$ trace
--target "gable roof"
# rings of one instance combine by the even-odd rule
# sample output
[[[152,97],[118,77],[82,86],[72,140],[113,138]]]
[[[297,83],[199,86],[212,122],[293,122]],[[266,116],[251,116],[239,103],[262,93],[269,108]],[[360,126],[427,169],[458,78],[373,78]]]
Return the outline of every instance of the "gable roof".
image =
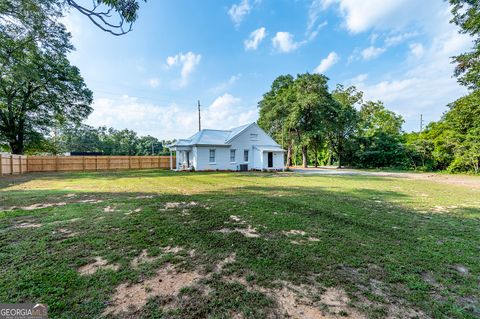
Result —
[[[228,145],[229,142],[239,135],[249,127],[255,123],[248,124],[233,128],[229,130],[222,130],[204,129],[196,133],[187,139],[181,139],[167,147],[180,146],[207,145]]]

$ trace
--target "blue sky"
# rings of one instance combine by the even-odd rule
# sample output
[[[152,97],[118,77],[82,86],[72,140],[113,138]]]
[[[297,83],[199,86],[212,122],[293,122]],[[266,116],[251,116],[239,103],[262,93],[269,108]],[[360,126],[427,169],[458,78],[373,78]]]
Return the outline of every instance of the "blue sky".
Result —
[[[63,20],[72,35],[76,51],[71,54],[71,62],[79,67],[88,85],[94,93],[94,111],[86,122],[91,125],[133,129],[142,135],[149,134],[161,139],[187,137],[197,130],[196,102],[200,99],[203,109],[203,127],[224,129],[254,121],[258,118],[257,103],[278,75],[320,71],[330,78],[330,89],[338,83],[356,86],[364,92],[366,99],[383,101],[388,108],[402,115],[406,122],[404,126],[405,131],[418,130],[420,113],[427,122],[438,120],[448,104],[467,92],[452,79],[453,67],[450,63],[450,57],[469,49],[472,44],[470,37],[458,33],[457,28],[448,22],[451,17],[448,4],[440,0],[228,0],[205,0],[159,1],[149,0],[141,9],[133,31],[123,37],[115,37],[98,30],[84,17],[72,11]]]

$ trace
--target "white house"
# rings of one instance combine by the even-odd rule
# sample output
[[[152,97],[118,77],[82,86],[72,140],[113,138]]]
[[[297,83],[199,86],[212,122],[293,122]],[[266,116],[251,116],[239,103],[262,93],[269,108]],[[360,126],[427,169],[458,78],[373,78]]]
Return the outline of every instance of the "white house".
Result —
[[[172,151],[176,151],[176,164],[177,170],[230,170],[235,171],[258,170],[284,170],[284,150],[268,135],[255,123],[249,124],[228,130],[220,130],[204,129],[187,139],[181,139],[174,143],[168,146],[171,152],[171,168],[172,166]]]

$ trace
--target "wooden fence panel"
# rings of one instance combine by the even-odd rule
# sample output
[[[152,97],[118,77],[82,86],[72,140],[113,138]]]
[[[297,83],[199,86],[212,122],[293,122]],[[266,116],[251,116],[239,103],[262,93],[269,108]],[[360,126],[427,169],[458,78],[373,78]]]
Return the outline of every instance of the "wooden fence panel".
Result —
[[[28,172],[28,166],[27,157],[22,155],[0,154],[0,176],[3,175],[22,174]]]
[[[155,168],[166,169],[170,169],[170,156],[28,156],[4,154],[0,154],[0,176],[4,175],[21,174],[29,172],[81,171],[108,170],[131,169],[150,169]],[[176,161],[174,156],[172,162],[174,169]]]

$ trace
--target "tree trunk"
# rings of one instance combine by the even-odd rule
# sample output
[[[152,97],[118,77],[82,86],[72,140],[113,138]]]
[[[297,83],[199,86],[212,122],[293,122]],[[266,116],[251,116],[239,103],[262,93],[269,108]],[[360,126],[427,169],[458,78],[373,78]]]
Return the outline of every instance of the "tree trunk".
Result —
[[[287,148],[287,154],[286,165],[287,167],[291,167],[292,165],[292,144],[290,143]]]
[[[318,168],[319,164],[318,159],[318,145],[316,142],[314,145],[314,164],[315,168]]]
[[[342,166],[343,147],[343,140],[339,135],[338,137],[338,144],[337,148],[338,162],[338,168],[341,168]]]
[[[308,160],[307,156],[308,154],[308,150],[307,146],[303,146],[301,147],[302,155],[302,166],[305,168],[307,168],[308,164]]]
[[[11,140],[9,144],[11,149],[11,152],[12,154],[23,155],[24,149],[23,140]]]

